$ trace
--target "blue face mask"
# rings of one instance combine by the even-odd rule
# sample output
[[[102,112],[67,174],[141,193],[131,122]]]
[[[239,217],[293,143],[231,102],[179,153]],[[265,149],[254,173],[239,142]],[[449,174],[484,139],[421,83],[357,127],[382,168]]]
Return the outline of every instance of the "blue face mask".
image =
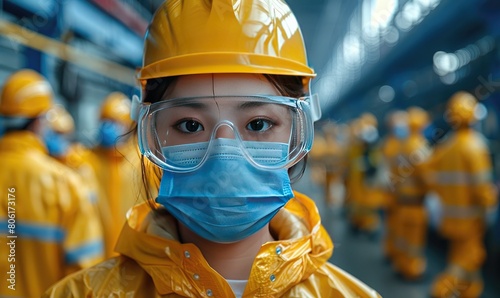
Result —
[[[437,136],[436,132],[436,128],[433,124],[429,124],[423,129],[422,133],[427,140],[430,141],[436,141],[436,136]]]
[[[265,226],[293,195],[287,169],[275,170],[265,170],[254,167],[242,154],[234,139],[215,139],[213,148],[204,164],[198,170],[187,173],[177,173],[164,171],[160,187],[159,195],[156,201],[161,204],[178,220],[198,235],[210,241],[221,243],[227,243],[239,241],[253,234]],[[175,156],[176,162],[183,163],[193,152],[192,148],[197,148],[200,144],[175,145],[175,152],[169,152],[169,156]],[[269,150],[259,152],[259,158],[276,158],[276,152],[281,156],[286,156],[288,146],[280,143],[269,143]]]
[[[393,132],[397,139],[406,139],[409,135],[409,130],[408,125],[402,124],[398,124],[394,126]]]
[[[46,129],[43,134],[43,139],[50,155],[56,157],[60,157],[65,155],[69,149],[70,143],[63,135],[54,131],[50,129]]]
[[[105,120],[100,123],[98,136],[99,144],[103,147],[107,148],[111,148],[115,146],[119,140],[121,135],[123,135],[125,131],[124,126],[114,121]]]

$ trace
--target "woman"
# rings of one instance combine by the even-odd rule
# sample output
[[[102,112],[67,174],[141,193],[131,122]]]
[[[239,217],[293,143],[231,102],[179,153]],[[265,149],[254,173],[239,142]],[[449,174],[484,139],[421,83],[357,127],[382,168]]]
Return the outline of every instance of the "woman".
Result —
[[[292,192],[290,176],[297,178],[302,172],[301,161],[310,149],[313,138],[313,122],[318,117],[309,95],[309,81],[315,74],[307,65],[303,40],[296,20],[287,5],[280,1],[191,1],[174,0],[165,2],[155,14],[146,36],[143,66],[138,75],[143,87],[141,102],[137,102],[133,113],[138,125],[139,146],[143,155],[163,171],[158,198],[130,210],[116,249],[121,255],[91,269],[66,278],[47,292],[48,297],[75,296],[205,297],[378,297],[377,293],[343,271],[327,262],[332,253],[333,246],[327,232],[321,225],[318,212],[312,200],[301,194]]]

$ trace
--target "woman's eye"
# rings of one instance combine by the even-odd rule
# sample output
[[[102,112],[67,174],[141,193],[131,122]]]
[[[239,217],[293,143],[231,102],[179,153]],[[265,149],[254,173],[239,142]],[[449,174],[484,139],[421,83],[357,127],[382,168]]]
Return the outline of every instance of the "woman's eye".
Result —
[[[194,120],[186,120],[182,121],[177,124],[177,128],[181,131],[187,133],[192,133],[200,131],[203,131],[204,129],[202,124]]]
[[[258,120],[254,120],[247,124],[247,129],[251,130],[252,131],[265,131],[269,129],[272,125],[272,124],[270,121],[262,119],[256,119]]]

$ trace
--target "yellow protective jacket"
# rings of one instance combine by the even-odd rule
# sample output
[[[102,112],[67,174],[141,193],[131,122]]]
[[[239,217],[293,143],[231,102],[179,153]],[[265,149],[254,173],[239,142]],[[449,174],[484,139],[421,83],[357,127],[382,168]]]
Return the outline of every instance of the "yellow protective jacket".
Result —
[[[92,206],[85,188],[81,188],[79,177],[70,169],[49,156],[46,149],[39,138],[30,131],[6,133],[0,140],[0,188],[3,192],[0,201],[0,236],[4,241],[0,247],[0,267],[2,271],[2,280],[0,290],[0,297],[38,297],[51,285],[70,273],[95,264],[103,259],[102,235],[98,219]],[[6,282],[6,277],[11,280]]]
[[[362,201],[364,194],[365,196],[363,185],[363,170],[364,166],[362,157],[363,155],[363,144],[357,140],[353,140],[349,145],[349,150],[347,153],[347,159],[348,163],[347,168],[345,183],[346,183],[346,198],[348,205],[355,205]]]
[[[81,143],[72,143],[69,148],[67,154],[61,157],[56,158],[65,165],[76,171],[77,174],[81,177],[83,182],[89,189],[92,203],[96,205],[99,195],[99,185],[96,174],[91,164],[91,161],[93,157],[92,152]]]
[[[96,266],[67,277],[47,291],[43,297],[208,297],[234,297],[232,290],[224,278],[211,268],[197,247],[190,243],[182,244],[177,240],[175,224],[167,217],[164,221],[172,223],[167,227],[161,227],[148,220],[151,209],[144,203],[133,208],[128,214],[128,223],[124,226],[117,245],[117,250],[121,255],[106,261]],[[344,271],[327,262],[332,253],[333,245],[329,236],[320,223],[319,214],[312,200],[301,194],[297,194],[271,221],[271,231],[279,240],[264,244],[256,257],[243,297],[381,297],[376,292]]]
[[[427,164],[431,155],[431,150],[424,136],[415,132],[411,132],[408,138],[403,143],[401,146],[401,154],[398,161],[397,171],[393,174],[397,176],[394,179],[398,203],[404,205],[423,206],[424,198],[428,191],[428,187],[424,178],[426,171]]]
[[[492,181],[492,166],[487,145],[482,135],[470,128],[461,128],[451,135],[447,140],[437,147],[430,163],[428,182],[440,197],[443,206],[440,232],[447,238],[459,239],[484,232],[485,220],[484,216],[486,211],[497,203],[497,193]]]
[[[383,188],[385,191],[385,207],[388,209],[392,208],[396,203],[395,195],[396,189],[396,184],[400,183],[402,175],[399,168],[400,160],[402,152],[402,141],[392,134],[388,134],[381,142],[380,147],[382,157],[382,161],[379,169],[383,171],[384,179]]]
[[[93,149],[93,156],[90,160],[92,166],[96,174],[99,185],[98,206],[104,234],[106,257],[116,256],[114,248],[122,227],[125,222],[127,210],[134,206],[140,197],[145,197],[143,183],[141,179],[141,173],[140,156],[137,145],[134,141],[136,138],[131,137],[123,144],[116,148],[107,148],[97,147]]]

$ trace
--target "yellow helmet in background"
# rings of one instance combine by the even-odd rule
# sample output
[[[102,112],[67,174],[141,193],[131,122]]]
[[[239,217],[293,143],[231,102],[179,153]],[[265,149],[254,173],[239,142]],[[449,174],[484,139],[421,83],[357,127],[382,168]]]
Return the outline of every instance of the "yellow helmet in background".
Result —
[[[172,0],[164,2],[154,15],[145,39],[143,66],[137,74],[144,88],[146,80],[154,78],[194,74],[221,73],[249,73],[302,76],[304,87],[308,90],[310,79],[315,76],[314,70],[308,67],[304,42],[297,20],[286,3],[281,0]]]
[[[63,134],[69,134],[73,133],[75,128],[74,121],[73,117],[69,113],[62,105],[55,105],[47,112],[46,117],[48,123],[51,129],[56,132]]]
[[[367,113],[363,113],[360,117],[359,120],[362,126],[370,126],[377,127],[378,123],[377,119],[372,113],[366,112]]]
[[[100,119],[104,119],[111,120],[118,122],[126,126],[130,125],[132,121],[130,117],[131,103],[130,99],[124,94],[120,92],[111,92],[105,99],[101,106]]]
[[[445,118],[448,123],[453,127],[467,126],[475,122],[477,119],[475,115],[475,110],[477,105],[477,101],[475,97],[471,94],[464,91],[460,91],[453,94],[450,98],[448,102],[447,107],[445,114]]]
[[[396,110],[391,112],[386,116],[385,121],[386,124],[388,129],[392,130],[398,125],[407,125],[408,121],[408,115],[407,111],[401,110]]]
[[[375,142],[378,138],[378,131],[377,127],[378,123],[377,118],[372,113],[365,112],[358,118],[354,124],[355,125],[354,129],[355,129],[354,133],[357,138],[365,142],[371,143]]]
[[[429,123],[430,120],[429,115],[425,110],[421,108],[416,106],[412,106],[407,109],[408,115],[408,124],[411,131],[420,131],[426,127]]]
[[[7,78],[1,92],[0,99],[0,115],[9,117],[30,118],[34,118],[46,112],[52,106],[54,97],[52,88],[48,81],[40,74],[33,70],[27,69],[23,69],[14,73]]]

